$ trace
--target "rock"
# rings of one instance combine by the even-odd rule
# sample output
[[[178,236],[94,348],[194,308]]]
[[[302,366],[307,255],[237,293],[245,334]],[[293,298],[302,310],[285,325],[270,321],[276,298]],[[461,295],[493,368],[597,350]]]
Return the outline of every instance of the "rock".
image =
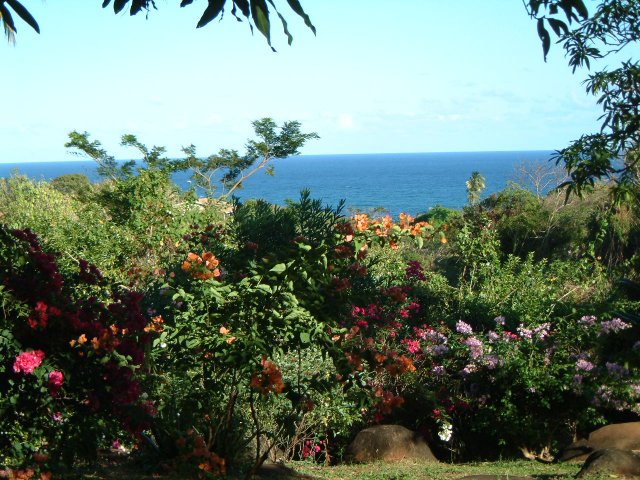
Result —
[[[593,452],[597,450],[609,449],[632,450],[640,450],[640,422],[630,422],[626,423],[612,424],[600,428],[590,433],[587,439],[581,439],[564,448],[557,458],[559,461],[578,460],[583,461]]]
[[[348,448],[346,457],[350,462],[359,463],[378,461],[388,461],[413,460],[427,462],[438,462],[430,448],[421,435],[406,428],[398,425],[378,425],[360,431]]]
[[[604,449],[593,452],[586,460],[582,468],[576,477],[581,478],[587,475],[595,474],[620,475],[624,478],[629,479],[640,479],[640,457],[630,451],[615,449]]]

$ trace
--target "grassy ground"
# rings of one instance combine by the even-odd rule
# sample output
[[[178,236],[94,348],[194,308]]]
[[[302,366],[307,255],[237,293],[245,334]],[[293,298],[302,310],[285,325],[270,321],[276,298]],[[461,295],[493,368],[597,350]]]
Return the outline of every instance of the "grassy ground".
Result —
[[[451,464],[447,463],[429,464],[420,464],[405,462],[390,464],[347,465],[331,467],[322,467],[305,464],[292,465],[296,470],[320,479],[348,480],[353,479],[382,480],[413,480],[440,479],[444,480],[455,479],[470,475],[494,474],[507,477],[512,476],[531,476],[537,479],[545,480],[558,479],[571,479],[579,470],[579,465],[571,464],[554,464],[548,465],[527,461],[512,461],[508,462],[489,462],[466,464]]]
[[[304,478],[342,480],[432,480],[456,480],[469,475],[495,475],[501,480],[506,480],[510,477],[531,477],[537,480],[568,480],[573,478],[580,468],[580,464],[565,463],[561,464],[544,464],[528,461],[505,461],[503,462],[488,462],[461,464],[437,463],[439,464],[405,462],[391,463],[377,463],[362,465],[321,466],[307,462],[294,462],[288,465],[298,473],[294,476],[273,472],[255,478],[282,479]],[[76,479],[99,480],[149,480],[153,479],[178,480],[185,478],[177,475],[152,475],[141,473],[138,468],[126,463],[122,464],[91,468],[77,474]],[[590,480],[601,478],[616,478],[611,476],[589,477]],[[236,480],[236,477],[226,477],[230,480]]]

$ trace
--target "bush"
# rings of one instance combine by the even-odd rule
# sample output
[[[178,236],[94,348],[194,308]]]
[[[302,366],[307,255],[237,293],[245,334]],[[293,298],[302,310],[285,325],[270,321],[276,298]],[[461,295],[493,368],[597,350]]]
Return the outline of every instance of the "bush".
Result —
[[[43,468],[58,468],[63,464],[69,466],[78,458],[95,458],[97,447],[112,441],[123,428],[135,436],[148,426],[155,408],[153,404],[143,399],[140,377],[144,372],[145,349],[151,339],[146,318],[140,310],[141,296],[137,292],[114,289],[104,282],[100,272],[82,259],[75,273],[61,273],[54,255],[43,250],[36,236],[28,230],[12,230],[0,225],[0,292],[4,307],[0,314],[0,463],[11,466],[40,461]]]

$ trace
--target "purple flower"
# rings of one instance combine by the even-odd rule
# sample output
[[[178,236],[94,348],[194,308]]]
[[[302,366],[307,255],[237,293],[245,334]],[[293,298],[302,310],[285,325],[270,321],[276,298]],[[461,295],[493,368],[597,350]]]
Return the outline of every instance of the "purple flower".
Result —
[[[595,365],[587,360],[585,359],[580,359],[576,362],[575,366],[576,370],[581,371],[589,372],[595,369]]]
[[[487,334],[487,338],[489,343],[493,343],[500,339],[500,335],[493,331],[489,331]]]
[[[447,337],[439,332],[431,329],[426,331],[424,338],[434,343],[439,343],[446,344],[447,342]]]
[[[427,347],[427,350],[434,356],[441,356],[446,354],[449,350],[448,346],[443,344],[438,344],[440,345],[435,345]]]
[[[481,341],[474,337],[470,337],[461,342],[470,348],[470,355],[472,359],[476,359],[483,355],[483,345]]]
[[[602,321],[600,325],[600,331],[597,336],[605,335],[611,333],[616,333],[622,330],[630,328],[631,326],[630,324],[626,323],[619,318],[614,318],[609,321]]]
[[[614,362],[607,362],[605,365],[607,369],[608,374],[612,376],[620,378],[625,376],[629,373],[628,369]]]
[[[533,336],[533,330],[525,328],[522,323],[520,324],[517,329],[518,334],[523,338],[527,340],[531,340]]]
[[[432,368],[431,373],[437,376],[441,376],[445,374],[445,370],[444,366],[441,365],[437,365]]]
[[[495,321],[496,325],[504,326],[506,323],[506,318],[503,316],[498,316],[494,318],[494,323]]]
[[[473,364],[467,364],[459,373],[462,377],[466,377],[477,370],[477,366]]]
[[[592,399],[591,403],[597,407],[608,404],[611,400],[611,396],[612,392],[610,388],[605,386],[601,386],[596,393]]]
[[[487,369],[492,370],[496,368],[500,363],[499,357],[497,355],[493,354],[487,354],[489,355],[484,355],[483,360],[485,364]]]
[[[532,333],[540,339],[538,340],[543,340],[547,337],[549,336],[549,331],[551,327],[551,323],[544,323],[534,328]]]
[[[630,387],[633,392],[636,396],[640,396],[640,385],[638,384],[634,384],[630,385]]]
[[[474,332],[471,326],[465,322],[461,320],[459,320],[456,324],[456,331],[464,335],[470,335]]]
[[[579,321],[578,322],[579,324],[585,327],[590,327],[594,325],[597,319],[597,317],[592,315],[586,316],[581,317]]]

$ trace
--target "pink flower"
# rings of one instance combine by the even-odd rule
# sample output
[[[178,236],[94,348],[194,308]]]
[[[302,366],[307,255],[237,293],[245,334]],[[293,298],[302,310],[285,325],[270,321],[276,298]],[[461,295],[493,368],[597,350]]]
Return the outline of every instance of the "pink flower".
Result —
[[[64,379],[63,373],[59,371],[50,371],[48,378],[48,385],[51,396],[56,397],[58,393],[58,391],[62,386]]]
[[[16,358],[14,362],[13,367],[14,372],[18,373],[23,372],[27,374],[33,373],[34,370],[41,364],[43,359],[45,356],[44,352],[40,350],[34,350],[36,351],[23,352],[19,354]]]
[[[48,376],[49,384],[50,387],[59,388],[62,386],[64,378],[63,373],[59,371],[51,371]]]

